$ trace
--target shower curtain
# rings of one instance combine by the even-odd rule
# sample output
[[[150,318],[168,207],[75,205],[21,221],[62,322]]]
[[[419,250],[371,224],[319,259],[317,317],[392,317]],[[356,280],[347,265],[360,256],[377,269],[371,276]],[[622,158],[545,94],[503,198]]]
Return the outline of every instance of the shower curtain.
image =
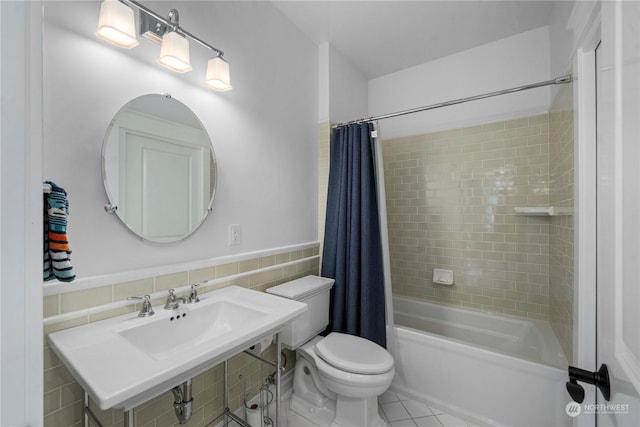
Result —
[[[384,280],[376,185],[373,130],[373,123],[343,125],[333,130],[331,141],[330,165],[322,269],[323,276],[336,279],[331,295],[329,331],[341,332],[365,338],[386,347]]]

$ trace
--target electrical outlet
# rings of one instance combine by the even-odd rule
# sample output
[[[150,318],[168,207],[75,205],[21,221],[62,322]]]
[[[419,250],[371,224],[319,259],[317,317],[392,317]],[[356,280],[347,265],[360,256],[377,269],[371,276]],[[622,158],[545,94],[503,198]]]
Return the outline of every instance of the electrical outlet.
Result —
[[[239,224],[231,224],[229,227],[229,245],[231,246],[236,245],[240,245],[241,243],[241,229]]]

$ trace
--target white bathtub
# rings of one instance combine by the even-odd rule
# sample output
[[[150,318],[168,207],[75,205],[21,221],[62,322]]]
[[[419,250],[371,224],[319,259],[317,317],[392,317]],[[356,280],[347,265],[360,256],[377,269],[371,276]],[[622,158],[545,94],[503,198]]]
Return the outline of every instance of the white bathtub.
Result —
[[[391,346],[396,362],[397,373],[391,386],[391,390],[429,403],[433,406],[481,425],[490,425],[516,427],[571,426],[572,420],[564,411],[569,398],[565,389],[567,363],[555,337],[547,323],[428,303],[403,297],[394,297],[394,320],[396,324],[390,335]]]

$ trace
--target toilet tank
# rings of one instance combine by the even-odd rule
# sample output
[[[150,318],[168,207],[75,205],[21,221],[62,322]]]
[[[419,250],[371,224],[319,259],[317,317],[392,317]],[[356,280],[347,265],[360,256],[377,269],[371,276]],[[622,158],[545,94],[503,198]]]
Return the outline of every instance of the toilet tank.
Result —
[[[310,275],[266,289],[266,292],[271,294],[305,303],[308,305],[308,310],[287,325],[280,335],[282,345],[286,348],[294,350],[326,329],[329,319],[330,290],[336,280],[317,276]]]

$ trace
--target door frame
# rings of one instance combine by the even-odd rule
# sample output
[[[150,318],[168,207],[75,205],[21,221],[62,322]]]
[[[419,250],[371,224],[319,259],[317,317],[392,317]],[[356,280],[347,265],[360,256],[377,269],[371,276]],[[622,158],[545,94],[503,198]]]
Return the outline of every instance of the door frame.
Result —
[[[0,425],[27,425],[35,427],[43,425],[43,393],[42,256],[43,243],[42,212],[43,86],[42,42],[43,6],[40,0],[25,2],[0,2],[0,38],[12,39],[3,48],[0,57],[1,94],[3,107],[0,113],[0,120],[3,124],[0,136],[0,150],[2,161],[0,172],[3,184],[1,198],[0,232],[3,244],[0,253],[0,321],[1,327],[0,352]]]
[[[596,370],[597,338],[597,236],[595,232],[597,223],[597,137],[596,120],[597,116],[596,77],[596,51],[601,39],[601,31],[600,10],[591,14],[591,21],[585,27],[585,35],[576,51],[573,61],[574,81],[574,105],[575,111],[574,134],[574,154],[575,174],[574,196],[576,200],[574,222],[575,231],[574,244],[574,283],[573,344],[574,354],[570,364],[589,370]],[[578,426],[595,426],[595,415],[591,417],[579,416],[576,421]],[[585,387],[585,402],[596,402],[595,387]]]

